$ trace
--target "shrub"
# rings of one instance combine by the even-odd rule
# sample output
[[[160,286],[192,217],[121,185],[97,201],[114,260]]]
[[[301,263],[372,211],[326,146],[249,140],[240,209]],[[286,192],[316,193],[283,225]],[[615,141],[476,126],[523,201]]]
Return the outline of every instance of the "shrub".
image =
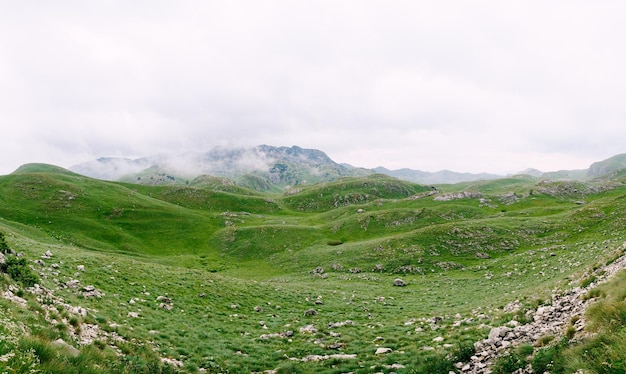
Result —
[[[541,349],[535,354],[531,363],[532,368],[534,373],[543,373],[551,370],[554,365],[556,351],[553,347]]]
[[[602,290],[598,288],[594,288],[594,289],[588,291],[583,297],[583,299],[584,301],[595,298],[605,297],[607,295]]]
[[[452,372],[450,371],[455,372],[455,368],[453,362],[444,355],[440,354],[436,354],[425,358],[424,362],[417,371],[419,373],[445,374]]]
[[[606,301],[594,305],[589,308],[587,312],[590,319],[590,326],[597,331],[617,331],[626,324],[626,304],[622,302],[610,301]]]
[[[74,316],[70,318],[68,322],[69,322],[70,326],[71,325],[75,328],[76,328],[80,325],[80,321],[78,317]]]
[[[580,284],[581,287],[584,288],[588,286],[597,280],[597,278],[593,275],[582,280]]]
[[[534,351],[534,347],[532,345],[528,344],[521,344],[518,348],[518,353],[524,357],[532,355]]]
[[[39,338],[35,337],[24,337],[20,339],[19,346],[19,350],[24,352],[32,350],[39,360],[40,363],[44,363],[49,362],[55,359],[56,353],[52,346],[47,342]]]
[[[13,280],[23,284],[24,286],[29,287],[33,286],[34,284],[38,282],[38,278],[36,274],[29,268],[27,264],[26,259],[13,256],[9,256],[5,259],[5,263],[3,269]]]
[[[589,372],[602,374],[619,373],[626,373],[626,362],[624,359],[624,353],[626,349],[626,337],[622,334],[604,334],[592,339],[580,347],[578,351],[586,368]]]
[[[554,336],[552,335],[545,335],[538,339],[537,342],[534,344],[538,347],[542,347],[547,345],[554,340]]]
[[[516,353],[512,352],[502,356],[497,359],[494,364],[493,369],[493,374],[507,374],[512,373],[517,370],[524,368],[527,364],[526,359],[522,356]]]
[[[6,242],[4,233],[0,232],[0,252],[4,254],[7,254],[11,252],[11,251],[7,243]]]
[[[457,362],[467,362],[471,360],[471,358],[475,353],[475,349],[474,344],[470,341],[464,341],[460,342],[456,350],[452,355],[452,361]]]

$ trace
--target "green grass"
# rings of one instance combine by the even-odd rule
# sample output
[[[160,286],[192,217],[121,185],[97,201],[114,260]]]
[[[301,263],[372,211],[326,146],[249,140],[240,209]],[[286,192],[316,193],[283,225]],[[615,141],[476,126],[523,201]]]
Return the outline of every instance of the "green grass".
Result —
[[[6,246],[23,255],[40,276],[40,281],[69,303],[93,309],[86,318],[72,317],[43,331],[42,308],[17,280],[4,275],[0,286],[16,285],[29,300],[30,309],[24,311],[5,303],[8,326],[22,326],[29,331],[25,340],[1,340],[0,350],[25,352],[21,360],[51,372],[64,365],[90,372],[171,370],[158,361],[157,355],[185,361],[186,372],[205,367],[209,372],[249,372],[277,369],[281,372],[356,372],[386,371],[395,363],[407,366],[397,372],[449,372],[454,357],[470,355],[471,342],[487,337],[489,325],[515,317],[501,312],[505,304],[518,299],[528,309],[549,296],[554,288],[569,288],[590,281],[582,275],[595,265],[614,259],[614,250],[622,244],[626,207],[625,186],[593,192],[585,186],[545,184],[522,178],[438,187],[442,191],[479,190],[483,197],[440,201],[427,194],[433,189],[379,175],[343,179],[319,185],[298,186],[284,194],[255,192],[207,177],[187,185],[153,186],[98,181],[45,165],[30,165],[0,179],[0,227]],[[79,357],[69,358],[49,347],[50,342],[87,321],[127,339],[116,348],[126,353],[119,366],[111,361],[112,348],[102,340],[81,348]],[[85,298],[76,290],[58,285],[77,278],[81,286],[92,285],[105,294],[101,299]],[[357,359],[304,362],[289,360],[336,353],[357,354]],[[547,346],[537,360],[538,367],[566,348]],[[610,306],[597,312],[612,321],[623,317]],[[32,263],[49,249],[55,255],[42,266]],[[172,311],[161,307],[158,295],[172,299]],[[437,315],[444,319],[433,330],[427,319]],[[379,346],[393,349],[387,356],[374,355]],[[596,327],[614,346],[619,339]],[[2,334],[15,337],[23,335],[17,327]],[[393,280],[400,276],[408,286],[394,287]],[[299,329],[312,324],[318,331],[309,334]],[[309,317],[303,312],[313,307],[318,314]],[[501,362],[504,372],[516,362]],[[336,328],[329,324],[348,321],[353,322]],[[612,295],[611,289],[604,289],[596,295]],[[56,310],[58,318],[68,311]],[[456,326],[454,322],[473,317]],[[502,199],[515,193],[516,199]],[[442,336],[443,343],[432,342]]]

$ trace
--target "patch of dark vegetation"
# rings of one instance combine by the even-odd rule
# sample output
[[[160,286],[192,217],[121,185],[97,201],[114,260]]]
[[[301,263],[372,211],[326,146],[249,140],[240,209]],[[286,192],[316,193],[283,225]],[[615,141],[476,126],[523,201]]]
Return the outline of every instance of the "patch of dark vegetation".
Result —
[[[26,287],[30,287],[37,283],[39,279],[38,275],[32,271],[24,257],[14,254],[7,244],[3,233],[0,232],[0,249],[3,253],[2,257],[2,261],[0,261],[0,272],[7,274],[12,279]]]

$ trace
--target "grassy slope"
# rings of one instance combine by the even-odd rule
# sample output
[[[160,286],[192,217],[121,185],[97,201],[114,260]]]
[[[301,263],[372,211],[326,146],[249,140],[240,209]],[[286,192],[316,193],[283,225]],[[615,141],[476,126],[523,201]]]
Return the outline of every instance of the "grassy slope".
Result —
[[[338,352],[319,345],[344,344],[339,352],[359,354],[359,360],[297,365],[314,370],[368,372],[370,367],[397,362],[416,367],[425,353],[420,349],[438,335],[447,343],[476,339],[489,331],[478,328],[479,322],[470,323],[468,331],[450,326],[456,312],[468,318],[477,308],[491,315],[508,302],[520,298],[531,305],[533,298],[557,286],[565,287],[570,281],[623,240],[624,190],[620,189],[584,196],[584,206],[577,203],[581,196],[552,196],[531,191],[535,183],[516,179],[479,183],[461,189],[474,189],[488,195],[489,202],[468,198],[443,202],[430,197],[408,198],[431,189],[381,176],[347,179],[319,186],[309,186],[283,196],[233,193],[193,187],[149,187],[98,181],[38,164],[0,178],[0,225],[14,248],[25,252],[31,260],[49,248],[63,265],[57,278],[66,280],[76,275],[75,266],[84,263],[88,271],[80,275],[82,284],[93,284],[107,294],[102,300],[78,299],[71,292],[64,295],[78,303],[97,309],[102,318],[122,324],[120,333],[154,343],[163,355],[180,358],[194,366],[242,372],[294,365],[284,358]],[[445,316],[444,328],[416,333],[412,319]],[[175,311],[159,309],[154,297],[165,293],[174,299]],[[341,337],[332,337],[327,323],[352,320],[355,325],[340,328]],[[291,339],[258,339],[264,333],[295,330]],[[397,352],[383,358],[373,355],[377,345],[391,347]],[[514,192],[523,198],[516,202],[501,202],[498,196]],[[297,332],[300,327],[313,323],[320,331],[312,335]],[[410,285],[406,287],[391,287],[392,280],[400,275]],[[141,319],[128,319],[128,312],[140,309]],[[305,318],[303,311],[314,307],[319,315]],[[324,275],[313,276],[309,272],[317,267],[324,267]],[[132,297],[144,300],[137,305],[127,303]],[[478,253],[489,254],[490,259],[479,258]],[[380,264],[384,271],[371,271]],[[55,287],[50,277],[43,281]],[[444,186],[452,191],[460,186]],[[324,304],[313,304],[318,297]]]

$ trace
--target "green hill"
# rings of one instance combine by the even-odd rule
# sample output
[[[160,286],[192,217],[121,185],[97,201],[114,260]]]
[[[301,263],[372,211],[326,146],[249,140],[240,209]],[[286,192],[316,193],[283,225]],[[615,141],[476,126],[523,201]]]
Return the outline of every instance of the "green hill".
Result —
[[[596,162],[591,165],[588,170],[587,175],[590,178],[595,178],[622,169],[626,168],[626,154],[619,154],[602,161]]]
[[[515,319],[524,324],[526,313],[549,298],[554,289],[566,290],[623,251],[626,188],[615,180],[587,182],[540,182],[523,177],[433,187],[414,184],[383,175],[347,178],[321,184],[298,185],[283,193],[265,193],[233,185],[223,178],[203,177],[187,183],[157,186],[95,180],[50,165],[30,164],[0,179],[0,227],[13,268],[0,278],[1,289],[24,298],[24,307],[0,297],[0,335],[0,356],[14,354],[0,363],[1,372],[23,362],[45,372],[239,372],[381,372],[412,372],[455,372],[454,362],[469,360],[474,342],[488,336],[491,327]],[[46,297],[31,292],[19,279],[31,269],[41,285],[54,292]],[[51,343],[60,338],[79,349],[77,356]],[[502,307],[518,299],[521,311],[505,314]],[[26,263],[21,264],[13,252],[22,252]],[[380,347],[392,349],[389,354],[375,354]],[[95,335],[91,340],[81,340],[81,332]],[[89,285],[100,293],[97,297],[89,293]],[[84,314],[76,314],[76,305],[86,309]],[[393,287],[399,277],[406,286]]]

